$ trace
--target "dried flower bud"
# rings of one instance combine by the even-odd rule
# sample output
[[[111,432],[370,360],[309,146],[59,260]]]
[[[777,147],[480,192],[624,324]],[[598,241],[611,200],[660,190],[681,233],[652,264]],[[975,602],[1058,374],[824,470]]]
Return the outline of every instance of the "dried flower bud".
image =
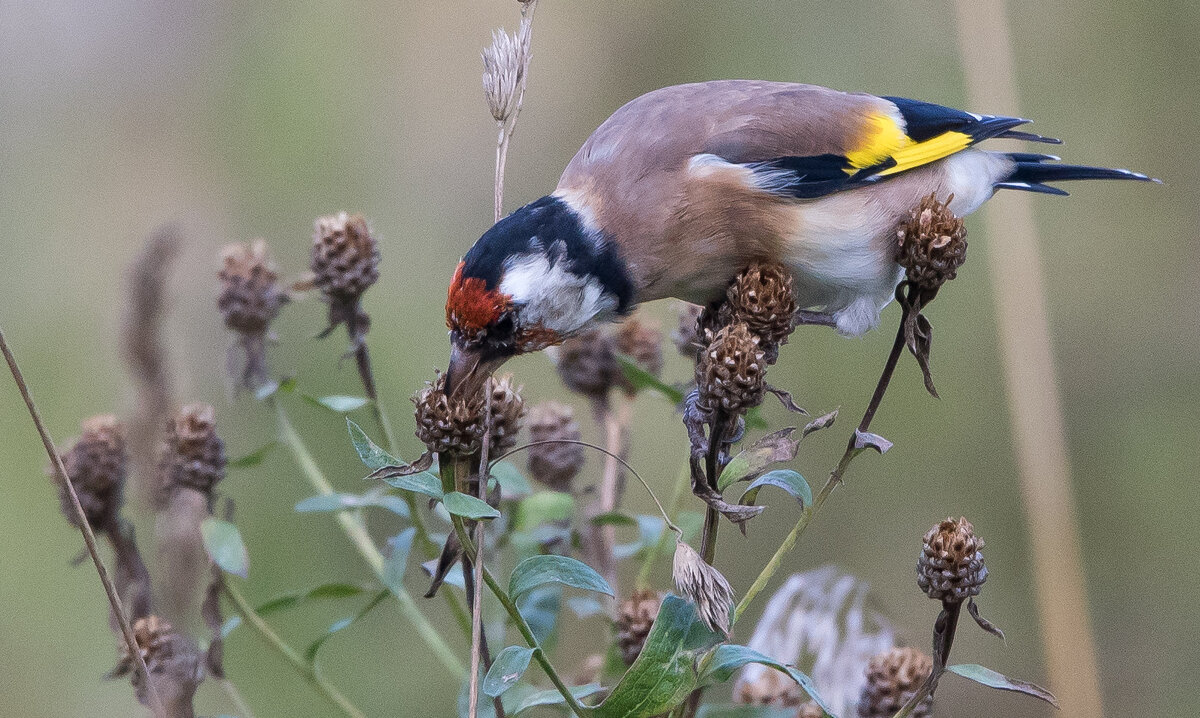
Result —
[[[62,457],[67,474],[74,486],[85,515],[93,530],[98,532],[114,529],[122,503],[127,461],[126,446],[121,426],[114,415],[98,415],[82,421],[82,435]],[[55,472],[50,472],[58,486],[62,513],[71,525],[79,527],[78,518],[65,483],[60,483]]]
[[[165,506],[172,492],[180,488],[188,488],[211,497],[215,485],[224,478],[226,459],[223,442],[216,432],[215,421],[215,410],[208,404],[193,404],[183,407],[169,425],[167,435],[160,451],[157,469],[157,485],[159,492],[159,508]]]
[[[623,376],[615,356],[616,347],[612,335],[600,329],[592,329],[564,341],[555,352],[557,371],[564,384],[571,390],[595,400],[601,400],[606,397],[610,388],[622,381]]]
[[[899,248],[898,261],[906,270],[908,280],[925,289],[935,290],[947,281],[954,279],[958,268],[965,262],[967,246],[965,225],[962,219],[954,215],[948,207],[954,196],[947,197],[946,203],[939,202],[934,193],[922,199],[918,207],[910,211],[908,220],[897,230]]]
[[[416,436],[434,453],[448,452],[461,455],[470,455],[480,451],[484,432],[483,416],[486,396],[480,395],[453,399],[445,394],[445,374],[439,374],[436,379],[413,397],[417,427]],[[494,457],[515,444],[524,412],[524,405],[519,393],[521,388],[513,388],[511,375],[492,380],[491,433],[490,452]]]
[[[635,590],[631,596],[621,604],[616,622],[617,636],[617,644],[626,665],[632,665],[641,651],[647,637],[658,614],[662,598],[658,592],[647,590]]]
[[[371,235],[365,219],[360,215],[350,215],[344,212],[332,215],[320,217],[315,220],[311,264],[315,285],[328,299],[339,301],[355,300],[378,280],[380,255],[375,238]]]
[[[716,568],[705,562],[699,554],[685,542],[678,540],[673,562],[673,580],[680,594],[696,605],[699,616],[712,631],[719,631],[728,636],[730,628],[730,611],[734,596],[733,591],[727,580]]]
[[[535,445],[528,448],[528,468],[534,479],[558,491],[569,491],[571,481],[583,467],[585,459],[584,448],[581,444],[563,443],[538,444],[537,442],[563,440],[580,441],[582,436],[572,408],[566,405],[554,402],[546,402],[534,406],[529,413],[530,441]]]
[[[639,368],[656,377],[660,376],[663,368],[662,343],[663,338],[660,325],[656,322],[643,321],[636,317],[632,317],[621,324],[616,333],[615,344],[617,352],[630,358]]]
[[[531,25],[523,18],[519,30],[511,35],[501,30],[493,30],[493,43],[482,52],[483,70],[482,81],[485,97],[489,110],[496,121],[502,123],[507,121],[515,112],[520,102],[520,89],[529,64],[529,36]]]
[[[228,328],[243,334],[264,334],[286,299],[277,283],[278,275],[268,256],[267,246],[264,240],[258,239],[251,244],[230,244],[222,252],[223,265],[218,275],[221,281],[221,292],[218,299],[218,307]]]
[[[166,715],[191,715],[192,697],[204,677],[204,659],[194,641],[187,636],[174,630],[171,624],[153,615],[135,620],[133,630],[138,648],[152,678],[158,697],[163,701]],[[151,707],[150,694],[143,676],[136,668],[136,659],[122,639],[118,664],[111,674],[115,677],[130,675],[139,703]]]
[[[925,534],[922,551],[918,559],[917,574],[918,585],[931,599],[957,603],[979,594],[988,574],[981,551],[985,542],[974,534],[973,526],[964,518],[948,518],[933,527]]]
[[[733,698],[737,704],[782,707],[800,707],[808,697],[790,677],[775,670],[765,670],[758,673],[757,677],[751,681],[739,681],[735,687]]]
[[[930,657],[913,648],[895,648],[872,658],[867,669],[867,682],[858,704],[858,717],[863,718],[890,718],[912,698],[932,672],[933,663]],[[928,718],[932,713],[932,696],[926,696],[916,707],[910,715],[916,718]]]
[[[777,354],[778,346],[786,342],[794,327],[794,316],[797,308],[793,290],[793,280],[791,272],[784,266],[776,264],[755,263],[740,274],[727,290],[727,300],[734,316],[740,321],[745,322],[752,333],[758,336],[768,355],[768,362],[773,363]]]
[[[761,403],[765,389],[766,360],[758,338],[752,334],[746,324],[740,322],[723,328],[709,337],[709,345],[702,354],[696,369],[696,378],[699,391],[699,406],[709,412],[718,409],[736,415]]]
[[[690,360],[695,361],[700,351],[705,346],[702,337],[702,332],[699,328],[699,321],[703,308],[697,305],[684,302],[677,302],[678,326],[670,336],[680,354]]]

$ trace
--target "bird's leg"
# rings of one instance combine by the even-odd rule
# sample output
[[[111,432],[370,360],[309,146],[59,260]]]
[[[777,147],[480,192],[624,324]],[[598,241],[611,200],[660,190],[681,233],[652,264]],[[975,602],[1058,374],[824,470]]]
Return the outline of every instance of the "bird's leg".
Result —
[[[832,314],[807,310],[797,310],[794,315],[794,326],[804,326],[809,325],[834,327],[838,326],[835,318]]]

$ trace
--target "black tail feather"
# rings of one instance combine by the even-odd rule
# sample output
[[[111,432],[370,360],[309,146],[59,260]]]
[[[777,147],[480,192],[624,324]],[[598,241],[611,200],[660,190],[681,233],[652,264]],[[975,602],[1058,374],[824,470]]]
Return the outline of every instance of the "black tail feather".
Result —
[[[1043,155],[1027,153],[1011,153],[1007,156],[1016,163],[1016,167],[1010,175],[993,186],[998,189],[1013,189],[1059,195],[1068,195],[1066,191],[1044,184],[1048,182],[1093,179],[1130,180],[1160,182],[1143,174],[1127,170],[1078,165],[1045,164],[1059,159],[1051,155]]]
[[[1033,133],[1014,130],[1009,130],[996,136],[999,138],[1019,140],[1049,144],[1064,144],[1061,139],[1043,136]]]

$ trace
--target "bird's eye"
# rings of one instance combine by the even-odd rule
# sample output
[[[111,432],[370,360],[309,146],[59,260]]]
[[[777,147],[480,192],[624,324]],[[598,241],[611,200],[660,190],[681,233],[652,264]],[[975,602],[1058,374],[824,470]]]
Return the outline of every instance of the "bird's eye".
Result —
[[[509,311],[504,313],[493,323],[489,333],[498,341],[506,341],[510,339],[515,332],[515,317],[513,312]]]

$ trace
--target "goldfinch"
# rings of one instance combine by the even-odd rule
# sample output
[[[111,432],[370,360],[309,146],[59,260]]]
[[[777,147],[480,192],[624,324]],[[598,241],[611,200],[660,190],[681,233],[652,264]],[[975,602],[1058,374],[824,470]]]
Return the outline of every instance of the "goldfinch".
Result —
[[[565,169],[554,193],[520,208],[485,232],[456,267],[448,292],[446,317],[453,346],[447,386],[470,391],[509,357],[553,345],[596,324],[622,316],[641,303],[672,296],[702,306],[718,299],[738,272],[754,261],[778,262],[793,270],[801,323],[827,324],[847,336],[858,336],[876,326],[904,273],[896,261],[896,227],[925,195],[954,196],[949,208],[960,217],[973,212],[1001,188],[1067,195],[1048,183],[1080,179],[1150,179],[1128,170],[1057,164],[1053,155],[980,150],[975,145],[993,137],[1058,144],[1058,140],[1015,130],[1029,120],[969,113],[922,101],[844,92],[806,84],[729,80],[671,86],[645,94],[620,108],[591,135]]]

